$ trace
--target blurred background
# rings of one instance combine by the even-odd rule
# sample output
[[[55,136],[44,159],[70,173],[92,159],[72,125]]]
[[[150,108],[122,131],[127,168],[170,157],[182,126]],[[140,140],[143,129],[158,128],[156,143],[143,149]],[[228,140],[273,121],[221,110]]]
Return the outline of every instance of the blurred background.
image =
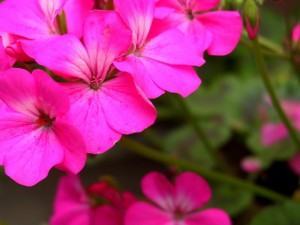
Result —
[[[299,176],[294,173],[288,165],[288,161],[298,151],[289,140],[267,148],[261,144],[260,133],[262,125],[268,121],[278,121],[276,114],[269,103],[268,98],[254,61],[250,42],[244,34],[240,44],[232,55],[225,57],[206,57],[207,61],[206,65],[197,69],[203,81],[201,88],[185,101],[205,131],[214,149],[218,150],[218,155],[226,161],[230,168],[232,174],[296,199],[300,199]],[[264,38],[264,44],[278,51],[277,55],[266,54],[272,81],[280,98],[300,101],[300,78],[299,65],[293,64],[290,55],[290,44],[291,30],[296,21],[300,22],[300,0],[267,0],[261,12],[261,34]],[[214,167],[216,162],[213,161],[191,126],[185,122],[187,116],[182,113],[181,107],[173,96],[166,95],[155,101],[159,114],[158,122],[145,132],[134,137],[149,146],[201,165],[209,169]],[[48,178],[33,188],[24,188],[14,183],[1,173],[0,178],[0,225],[45,225],[51,215],[54,196],[58,179],[63,173],[52,171]],[[250,193],[224,185],[212,183],[215,195],[211,204],[228,210],[238,225],[300,225],[300,208],[288,206],[276,206],[265,199],[255,197]],[[99,157],[91,158],[87,166],[81,174],[82,179],[85,184],[93,182],[102,176],[113,176],[122,188],[140,194],[140,180],[145,173],[153,170],[157,170],[172,174],[173,169],[143,158],[118,145],[114,149]],[[259,160],[261,169],[254,174],[247,173],[241,169],[241,162],[248,157],[252,157]],[[225,7],[230,9],[240,7],[242,0],[227,0],[222,2]],[[275,215],[275,219],[268,221],[269,215]],[[294,214],[287,216],[286,211]]]

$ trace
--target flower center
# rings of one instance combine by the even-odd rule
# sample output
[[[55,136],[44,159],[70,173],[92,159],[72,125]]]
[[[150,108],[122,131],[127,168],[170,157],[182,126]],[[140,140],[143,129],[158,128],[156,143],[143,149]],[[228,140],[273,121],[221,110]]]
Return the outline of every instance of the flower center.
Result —
[[[96,91],[100,89],[102,82],[97,78],[92,78],[90,81],[90,87],[91,89]]]
[[[39,117],[36,122],[37,123],[39,127],[51,127],[56,118],[55,117],[53,118],[46,114],[47,113],[41,112],[40,113]]]
[[[189,20],[193,20],[195,17],[194,13],[192,9],[187,9],[186,12],[186,14]]]

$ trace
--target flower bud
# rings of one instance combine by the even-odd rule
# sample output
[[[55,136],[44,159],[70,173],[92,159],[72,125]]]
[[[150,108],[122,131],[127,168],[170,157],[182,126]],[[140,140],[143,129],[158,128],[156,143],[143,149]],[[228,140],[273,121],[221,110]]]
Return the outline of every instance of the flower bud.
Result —
[[[244,22],[247,33],[250,40],[252,40],[256,39],[259,31],[260,25],[260,17],[259,8],[255,0],[246,0],[244,3],[243,8],[243,12]]]
[[[247,173],[251,173],[249,174],[260,172],[262,168],[262,164],[261,160],[255,157],[247,157],[243,159],[241,163],[241,168]]]

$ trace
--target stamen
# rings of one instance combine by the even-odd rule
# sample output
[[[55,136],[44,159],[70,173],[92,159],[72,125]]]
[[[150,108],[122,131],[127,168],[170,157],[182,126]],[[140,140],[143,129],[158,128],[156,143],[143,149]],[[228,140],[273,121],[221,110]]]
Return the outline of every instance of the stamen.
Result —
[[[56,118],[54,118],[56,117],[52,118],[50,116],[43,112],[40,112],[40,114],[38,120],[36,122],[39,127],[51,127]]]

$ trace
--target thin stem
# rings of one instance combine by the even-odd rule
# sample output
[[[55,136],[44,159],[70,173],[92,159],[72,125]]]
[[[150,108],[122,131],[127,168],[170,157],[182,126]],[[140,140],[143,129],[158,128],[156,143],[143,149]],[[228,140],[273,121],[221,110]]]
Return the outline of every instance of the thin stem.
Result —
[[[203,147],[205,148],[207,152],[214,161],[218,163],[219,166],[229,172],[231,171],[231,170],[222,157],[219,155],[207,136],[203,128],[199,119],[195,117],[188,104],[181,97],[177,96],[175,96],[176,99],[181,108],[186,119],[190,124],[193,128],[199,139],[202,143]]]
[[[273,106],[277,112],[277,113],[281,120],[284,124],[288,131],[291,138],[299,149],[300,147],[300,142],[296,131],[294,127],[289,120],[284,111],[276,94],[272,85],[268,71],[263,54],[262,54],[259,43],[258,43],[256,39],[253,43],[256,62],[262,79],[266,89],[268,92],[272,102]]]
[[[143,144],[128,138],[123,138],[122,143],[121,141],[121,146],[135,153],[144,157],[164,164],[168,166],[175,166],[183,170],[188,170],[196,172],[210,180],[230,185],[246,190],[259,196],[271,200],[275,202],[282,202],[291,201],[289,198],[273,191],[251,183],[247,181],[217,172],[209,170],[194,163],[168,155],[168,154],[163,153],[144,145]]]

